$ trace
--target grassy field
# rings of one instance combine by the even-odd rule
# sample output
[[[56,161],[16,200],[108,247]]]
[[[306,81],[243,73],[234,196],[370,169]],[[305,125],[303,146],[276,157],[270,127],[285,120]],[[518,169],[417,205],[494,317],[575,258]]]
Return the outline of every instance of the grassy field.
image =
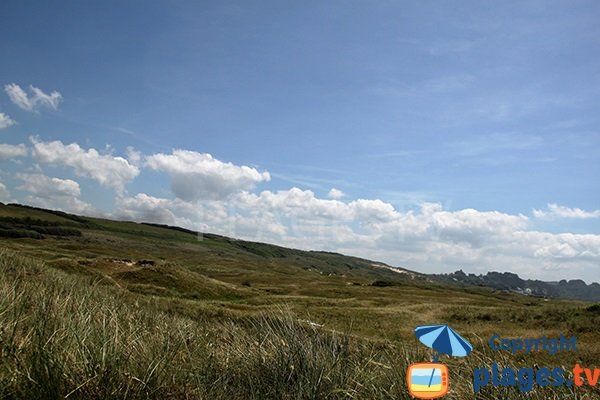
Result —
[[[580,302],[539,299],[482,289],[468,289],[437,284],[418,274],[393,272],[383,264],[333,253],[309,252],[150,225],[79,217],[16,206],[0,206],[0,224],[5,231],[36,232],[41,236],[0,237],[0,399],[72,398],[91,399],[129,398],[184,399],[408,399],[404,374],[409,363],[428,361],[433,353],[413,337],[416,324],[448,323],[473,343],[476,349],[468,358],[441,358],[450,367],[450,399],[600,399],[600,391],[595,388],[537,388],[525,395],[516,388],[486,388],[475,396],[472,385],[473,369],[497,363],[504,367],[571,367],[577,362],[587,367],[600,367],[600,307]],[[515,355],[490,350],[486,340],[496,332],[504,337],[577,336],[579,349],[574,353]]]

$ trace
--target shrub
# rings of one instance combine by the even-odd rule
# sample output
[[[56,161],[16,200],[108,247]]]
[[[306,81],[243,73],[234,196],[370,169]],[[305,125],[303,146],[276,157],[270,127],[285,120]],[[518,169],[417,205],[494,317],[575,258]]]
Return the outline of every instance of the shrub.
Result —
[[[37,232],[23,229],[0,229],[0,237],[15,238],[26,238],[43,239],[44,237],[43,235]]]

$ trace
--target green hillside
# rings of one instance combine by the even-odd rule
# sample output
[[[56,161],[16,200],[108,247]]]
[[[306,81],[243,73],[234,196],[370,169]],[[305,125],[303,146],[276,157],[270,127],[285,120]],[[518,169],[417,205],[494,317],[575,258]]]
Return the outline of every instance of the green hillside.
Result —
[[[0,225],[4,237],[0,238],[0,344],[2,351],[0,370],[0,398],[99,398],[300,399],[368,399],[407,398],[404,374],[408,363],[427,361],[432,353],[417,342],[412,332],[417,324],[448,323],[476,346],[474,357],[441,360],[462,373],[454,375],[450,399],[473,398],[470,373],[476,365],[492,365],[492,356],[485,342],[494,332],[510,337],[569,334],[577,336],[580,353],[554,356],[535,354],[497,361],[519,365],[571,365],[576,361],[593,366],[600,356],[598,307],[575,301],[550,301],[484,289],[461,288],[431,281],[425,276],[406,270],[394,270],[379,262],[332,253],[298,250],[188,231],[180,228],[85,217],[15,205],[0,205]],[[573,389],[540,389],[525,396],[516,389],[494,389],[482,394],[492,398],[573,398]],[[576,388],[578,395],[592,393],[592,389]]]

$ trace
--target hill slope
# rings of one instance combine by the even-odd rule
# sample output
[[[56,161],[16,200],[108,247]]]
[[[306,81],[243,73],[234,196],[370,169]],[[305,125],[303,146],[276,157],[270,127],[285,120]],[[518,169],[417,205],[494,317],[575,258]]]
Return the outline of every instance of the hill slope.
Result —
[[[77,255],[77,250],[90,250],[87,244],[94,241],[105,259],[91,261],[91,255],[84,253],[78,263],[89,266],[93,270],[103,270],[119,281],[137,281],[137,285],[131,288],[154,290],[157,294],[162,291],[169,295],[176,294],[166,289],[176,286],[175,281],[187,282],[180,287],[188,295],[198,297],[204,294],[210,297],[223,292],[224,286],[194,293],[193,288],[211,286],[206,277],[194,277],[181,271],[176,272],[159,285],[159,277],[165,277],[161,260],[175,261],[180,260],[184,265],[198,260],[196,267],[205,266],[211,260],[228,268],[227,277],[221,276],[218,268],[208,275],[245,288],[266,285],[273,279],[280,285],[285,283],[292,284],[290,277],[297,283],[315,274],[345,278],[350,284],[386,287],[402,284],[427,285],[435,284],[446,287],[483,287],[495,290],[509,291],[535,297],[571,299],[589,301],[600,301],[600,285],[596,283],[588,285],[578,280],[555,282],[547,282],[521,279],[516,274],[492,272],[478,276],[460,271],[451,274],[427,275],[369,260],[327,252],[296,250],[270,244],[239,240],[213,234],[195,232],[184,228],[148,223],[136,223],[77,216],[62,212],[13,204],[0,206],[0,237],[44,239],[70,238],[72,242],[68,247]],[[147,260],[146,266],[151,264],[156,271],[140,268],[139,260],[145,260],[141,248],[148,248],[148,242],[159,245],[150,252],[158,260]],[[107,234],[112,236],[112,240],[121,239],[120,246],[109,246],[110,241],[102,243]],[[184,247],[186,251],[181,255],[169,250],[168,246],[175,243],[174,248]],[[240,289],[230,285],[226,290],[235,296],[240,295]],[[69,256],[70,262],[57,263],[67,269],[73,260]],[[38,243],[40,248],[45,248],[46,241]],[[114,247],[123,250],[107,251]],[[282,289],[262,288],[275,291]],[[234,270],[240,278],[236,280]],[[84,239],[81,232],[87,232]]]
[[[473,398],[470,370],[482,363],[492,364],[495,356],[486,347],[486,338],[498,333],[511,337],[570,334],[578,336],[578,360],[591,366],[600,356],[598,307],[578,302],[541,299],[495,290],[433,282],[428,277],[410,271],[396,272],[383,264],[333,253],[302,251],[208,234],[201,235],[179,228],[84,217],[16,205],[0,205],[0,223],[8,233],[0,241],[0,398],[39,398],[43,392],[58,398],[133,398],[262,399],[322,398],[409,399],[403,385],[407,364],[429,359],[431,353],[414,338],[415,325],[447,322],[475,345],[477,355],[467,360],[443,359],[455,372],[450,399]],[[522,396],[517,388],[490,390],[486,398],[537,399],[574,396],[572,392],[547,389]],[[538,353],[502,362],[546,365],[550,361]],[[553,357],[552,364],[569,366],[574,356],[561,354]],[[11,230],[22,231],[21,237],[14,237]]]

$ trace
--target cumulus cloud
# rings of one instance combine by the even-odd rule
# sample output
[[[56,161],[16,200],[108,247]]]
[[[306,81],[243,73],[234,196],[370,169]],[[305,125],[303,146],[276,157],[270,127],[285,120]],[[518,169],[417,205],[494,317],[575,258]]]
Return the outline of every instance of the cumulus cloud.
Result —
[[[328,198],[337,200],[342,199],[345,195],[345,193],[335,188],[331,188],[327,195]]]
[[[80,197],[80,188],[78,183],[72,180],[68,179],[53,178],[40,174],[28,174],[20,173],[16,175],[18,179],[22,180],[24,184],[18,188],[39,196],[61,196]]]
[[[62,179],[41,174],[33,174],[19,173],[15,176],[24,183],[18,189],[31,193],[24,199],[28,204],[45,208],[57,209],[69,212],[80,213],[90,213],[94,211],[93,207],[80,199],[80,187],[78,183],[69,179]]]
[[[547,204],[547,210],[542,210],[534,209],[533,212],[534,217],[542,219],[553,219],[562,218],[581,219],[585,219],[600,218],[600,210],[590,211],[586,211],[579,208],[571,208],[552,203]]]
[[[126,150],[127,152],[127,158],[130,164],[137,166],[139,166],[141,161],[141,152],[136,150],[131,146],[127,146]]]
[[[262,216],[257,221],[256,229],[262,229],[262,223],[273,225],[280,222],[285,228],[285,236],[275,236],[270,239],[282,244],[310,248],[318,245],[330,250],[340,250],[339,245],[345,243],[353,254],[359,249],[374,252],[383,250],[419,252],[426,250],[428,243],[443,242],[451,245],[475,249],[497,244],[502,236],[527,227],[528,221],[527,217],[520,215],[515,216],[496,212],[482,212],[474,210],[446,211],[438,204],[427,203],[422,206],[420,213],[411,212],[403,213],[399,212],[390,204],[378,199],[359,199],[347,202],[336,200],[317,198],[311,190],[292,189],[274,192],[264,191],[259,194],[244,192],[232,196],[228,201],[227,211],[233,213],[242,218],[249,216]],[[234,236],[240,232],[233,229],[223,234]]]
[[[311,190],[292,189],[274,192],[264,191],[257,195],[252,193],[243,192],[233,197],[229,203],[235,205],[235,210],[263,210],[295,221],[302,220],[325,225],[344,223],[352,226],[369,227],[371,234],[384,235],[422,240],[442,240],[458,243],[467,243],[473,246],[479,245],[484,237],[489,239],[526,228],[528,224],[528,218],[522,215],[510,215],[495,211],[485,212],[469,209],[450,212],[443,210],[439,203],[423,203],[420,213],[411,212],[403,213],[399,212],[390,204],[378,199],[359,199],[347,202],[317,198]]]
[[[29,86],[30,96],[18,85],[14,83],[5,85],[5,91],[13,103],[22,109],[27,111],[34,112],[43,107],[49,108],[57,110],[59,103],[63,100],[62,96],[58,91],[54,91],[49,94],[47,94],[40,89],[31,85]]]
[[[136,166],[129,163],[125,158],[117,157],[107,154],[101,154],[96,150],[92,148],[86,150],[82,148],[76,143],[64,144],[60,141],[43,142],[36,137],[30,137],[33,147],[33,156],[37,162],[42,163],[59,166],[67,166],[72,168],[77,176],[82,177],[87,177],[95,180],[105,187],[113,188],[119,193],[123,193],[125,185],[131,181],[140,173],[140,169]]]
[[[495,241],[517,231],[524,229],[528,226],[528,218],[522,215],[513,215],[492,211],[484,212],[472,209],[466,209],[452,212],[441,210],[441,207],[422,219],[431,227],[430,232],[443,241],[448,241],[458,243],[467,243],[474,247],[483,246],[486,242]]]
[[[154,170],[166,172],[171,178],[171,187],[175,195],[179,198],[186,201],[193,201],[201,199],[222,199],[233,193],[251,189],[258,183],[271,180],[268,172],[259,172],[256,168],[235,165],[231,163],[226,163],[214,158],[210,154],[184,150],[173,150],[171,154],[158,153],[147,157],[145,165]]]
[[[0,129],[3,129],[11,126],[17,123],[14,121],[11,117],[6,114],[2,113],[0,113]]]
[[[352,217],[352,210],[344,203],[336,200],[318,199],[311,190],[302,190],[295,187],[288,190],[274,192],[270,191],[263,191],[258,195],[246,192],[241,193],[233,197],[231,202],[236,208],[248,210],[273,212],[288,218],[339,220],[350,220]]]
[[[286,234],[286,227],[276,219],[274,215],[263,210],[257,213],[239,208],[237,210],[234,205],[218,200],[205,200],[194,203],[186,202],[178,198],[173,199],[159,198],[143,193],[139,193],[135,196],[118,198],[116,202],[117,210],[113,215],[118,218],[144,222],[152,222],[180,226],[201,232],[219,233],[233,237],[251,237],[255,240],[270,240],[274,237],[281,237]]]
[[[530,230],[530,220],[526,216],[509,214],[496,211],[481,211],[472,209],[446,210],[438,203],[423,203],[419,209],[402,212],[380,199],[359,199],[348,201],[319,198],[310,190],[292,189],[277,191],[264,191],[257,194],[246,191],[234,193],[224,199],[185,201],[179,198],[162,199],[142,194],[120,200],[119,206],[130,219],[151,221],[180,225],[193,229],[223,234],[231,237],[270,242],[291,247],[334,251],[366,257],[426,272],[437,272],[462,268],[476,272],[483,268],[514,271],[524,276],[549,279],[560,278],[567,267],[585,273],[584,268],[597,268],[600,257],[600,235],[556,234]]]
[[[560,234],[554,234],[543,232],[532,231],[530,232],[519,232],[515,235],[528,243],[535,257],[543,259],[566,260],[578,258],[587,259],[600,259],[600,235],[564,233]]]
[[[0,144],[0,159],[7,159],[26,156],[28,153],[27,147],[23,144],[16,145],[6,144]]]
[[[185,211],[186,205],[172,200],[154,197],[144,193],[140,193],[132,197],[119,197],[116,202],[117,208],[116,217],[123,219],[128,219],[140,222],[150,222],[171,225],[175,225],[192,229],[193,223],[190,219],[180,216],[176,216],[175,211],[179,214]]]
[[[40,162],[71,166],[78,175],[91,177],[103,184],[121,190],[115,201],[116,209],[113,216],[117,218],[176,225],[203,232],[211,232],[242,239],[264,241],[297,248],[327,250],[357,255],[427,272],[438,272],[461,267],[474,272],[490,269],[509,270],[527,277],[554,279],[564,275],[564,267],[585,274],[597,267],[600,257],[600,235],[556,234],[531,230],[529,217],[523,215],[471,209],[447,210],[438,203],[422,203],[419,208],[402,212],[381,199],[365,199],[343,200],[343,192],[333,188],[325,198],[319,198],[311,191],[294,187],[288,190],[251,192],[257,184],[271,179],[269,174],[253,168],[220,161],[207,154],[175,149],[171,154],[155,154],[145,158],[133,148],[127,148],[127,159],[100,154],[93,149],[83,150],[77,144],[65,145],[58,141],[46,143],[32,137],[34,158]],[[123,186],[138,174],[142,159],[144,167],[170,175],[174,198],[162,198],[143,193],[128,197],[122,192]],[[596,213],[549,204],[547,211],[534,210],[534,217],[595,218]],[[54,182],[56,190],[67,193],[71,189],[71,198],[78,198],[77,188],[72,183]]]
[[[399,215],[391,204],[384,202],[379,199],[360,199],[348,203],[348,207],[352,210],[354,217],[359,220],[373,223],[391,221],[395,220]]]

